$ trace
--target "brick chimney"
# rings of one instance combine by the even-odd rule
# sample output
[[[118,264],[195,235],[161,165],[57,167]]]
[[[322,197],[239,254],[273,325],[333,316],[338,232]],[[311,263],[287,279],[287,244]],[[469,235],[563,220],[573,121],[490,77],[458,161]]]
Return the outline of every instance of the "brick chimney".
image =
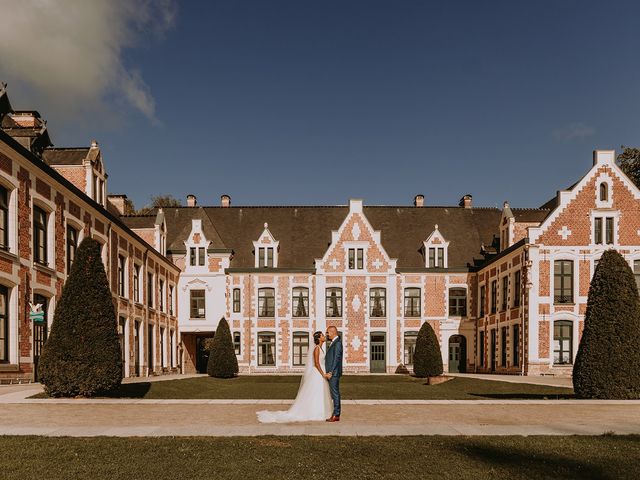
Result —
[[[197,204],[197,199],[195,195],[190,194],[188,195],[187,196],[187,206],[190,207],[195,207]]]
[[[420,194],[419,194],[414,197],[414,206],[417,207],[423,207],[424,205],[424,195]]]
[[[468,208],[472,208],[472,195],[468,194],[466,194],[460,199],[459,204],[460,207]]]
[[[112,206],[118,211],[120,216],[131,214],[131,206],[128,200],[127,195],[121,194],[112,194],[107,196],[108,203]]]
[[[230,207],[231,203],[231,197],[228,195],[225,194],[221,195],[221,204],[220,202],[221,207],[226,208]]]

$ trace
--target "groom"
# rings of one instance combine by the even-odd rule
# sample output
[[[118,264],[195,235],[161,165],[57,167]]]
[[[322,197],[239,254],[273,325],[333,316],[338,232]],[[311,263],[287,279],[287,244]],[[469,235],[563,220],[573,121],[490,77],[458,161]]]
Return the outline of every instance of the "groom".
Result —
[[[339,383],[342,371],[343,347],[336,327],[330,325],[326,332],[326,336],[331,342],[325,357],[325,376],[329,383],[330,391],[334,406],[333,415],[325,421],[329,422],[335,422],[340,421],[341,406],[340,399]]]

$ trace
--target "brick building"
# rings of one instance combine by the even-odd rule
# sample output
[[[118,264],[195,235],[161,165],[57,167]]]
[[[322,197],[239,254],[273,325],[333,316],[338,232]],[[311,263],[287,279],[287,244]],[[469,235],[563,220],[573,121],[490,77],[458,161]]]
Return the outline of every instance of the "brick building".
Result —
[[[93,237],[103,245],[103,260],[110,283],[117,312],[123,359],[123,376],[140,375],[177,371],[179,358],[175,290],[179,275],[179,269],[163,255],[165,233],[161,214],[157,219],[161,234],[155,237],[128,227],[119,217],[125,210],[122,196],[107,197],[107,174],[100,149],[96,142],[84,148],[53,148],[45,123],[37,111],[17,111],[11,107],[4,84],[0,86],[0,381],[37,380],[37,363],[55,312],[55,308],[78,245],[85,236]],[[30,320],[30,312],[38,309],[44,310],[44,322]]]
[[[343,206],[231,206],[231,198],[224,194],[217,206],[200,206],[191,194],[185,206],[157,209],[148,215],[129,215],[126,196],[107,196],[107,177],[97,143],[82,149],[53,149],[38,113],[12,111],[5,94],[0,96],[3,132],[0,139],[0,202],[4,205],[6,249],[0,251],[0,316],[0,341],[7,352],[0,360],[0,375],[31,375],[42,335],[28,318],[29,302],[41,302],[45,296],[49,321],[63,282],[71,244],[90,234],[105,244],[105,262],[119,311],[127,375],[140,375],[177,369],[187,373],[206,370],[209,343],[222,316],[229,321],[241,372],[301,372],[313,332],[335,324],[345,343],[345,372],[392,372],[412,365],[416,334],[424,322],[429,322],[439,337],[446,371],[569,375],[582,331],[589,283],[601,253],[610,247],[622,252],[640,280],[640,190],[617,168],[614,151],[595,151],[591,167],[579,181],[538,208],[487,208],[474,206],[471,195],[464,195],[456,206],[427,206],[423,195],[416,195],[412,206],[365,206],[360,199]],[[49,266],[41,264],[37,238],[41,223],[47,225]]]

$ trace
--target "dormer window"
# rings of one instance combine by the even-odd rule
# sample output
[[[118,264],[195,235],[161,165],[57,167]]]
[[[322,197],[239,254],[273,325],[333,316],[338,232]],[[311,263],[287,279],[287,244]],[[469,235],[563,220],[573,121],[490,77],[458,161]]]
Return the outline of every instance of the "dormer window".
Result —
[[[277,268],[278,264],[278,250],[279,242],[275,240],[268,228],[268,224],[264,222],[264,229],[258,240],[253,242],[255,262],[254,264],[255,268]]]
[[[258,252],[258,267],[261,268],[267,267],[272,269],[274,265],[273,262],[274,257],[273,252],[273,247],[259,247]]]
[[[425,259],[425,266],[428,268],[448,268],[448,250],[449,242],[445,240],[438,228],[437,223],[434,230],[423,243]]]
[[[364,267],[364,248],[348,248],[348,268],[352,270],[362,270]]]
[[[190,266],[204,266],[206,259],[206,252],[204,247],[190,247]]]

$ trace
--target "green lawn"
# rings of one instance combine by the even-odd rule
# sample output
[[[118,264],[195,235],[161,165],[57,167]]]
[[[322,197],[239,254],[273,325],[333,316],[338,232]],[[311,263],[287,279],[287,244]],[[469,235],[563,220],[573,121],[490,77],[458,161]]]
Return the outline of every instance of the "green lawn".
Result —
[[[475,480],[487,478],[508,479],[533,478],[603,478],[636,479],[640,457],[640,436],[494,437],[337,437],[183,438],[82,438],[0,437],[0,451],[6,452],[1,459],[1,478],[26,480],[89,479],[151,479],[155,480],[206,479],[357,479],[469,478]]]
[[[467,400],[490,399],[561,399],[574,397],[571,389],[483,380],[468,378],[455,378],[443,384],[429,386],[425,384],[425,380],[403,375],[390,375],[386,376],[344,376],[341,382],[342,399],[462,399]],[[297,376],[241,376],[234,379],[216,379],[209,377],[202,377],[165,381],[125,384],[112,396],[154,399],[294,399],[301,379]]]

